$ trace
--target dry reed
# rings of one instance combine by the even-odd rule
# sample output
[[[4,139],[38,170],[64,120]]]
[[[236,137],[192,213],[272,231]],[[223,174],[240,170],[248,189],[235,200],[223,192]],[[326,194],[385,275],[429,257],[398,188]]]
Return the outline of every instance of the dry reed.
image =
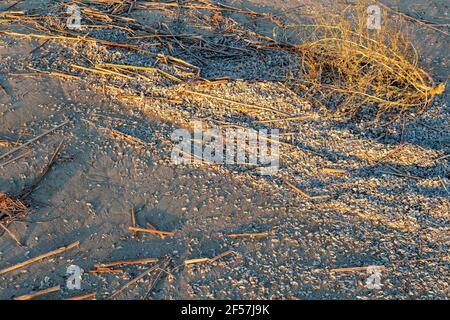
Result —
[[[419,66],[419,55],[408,34],[406,27],[398,17],[388,16],[388,12],[383,12],[382,19],[378,29],[368,27],[367,5],[361,4],[350,8],[336,15],[330,14],[326,17],[317,15],[309,23],[287,26],[289,30],[295,30],[300,36],[302,43],[288,47],[301,53],[300,74],[295,80],[296,85],[311,92],[315,99],[324,103],[335,116],[347,118],[353,116],[365,106],[375,106],[377,112],[376,119],[386,113],[393,112],[402,114],[408,111],[415,111],[419,113],[427,108],[435,97],[445,91],[445,84],[436,85],[430,75]]]

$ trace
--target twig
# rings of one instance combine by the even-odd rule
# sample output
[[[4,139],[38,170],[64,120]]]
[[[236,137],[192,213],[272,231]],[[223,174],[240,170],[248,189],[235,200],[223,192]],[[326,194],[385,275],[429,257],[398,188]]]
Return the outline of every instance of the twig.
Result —
[[[98,43],[110,46],[116,47],[120,47],[130,49],[137,51],[149,53],[151,54],[151,52],[141,49],[139,47],[132,45],[112,42],[104,40],[86,37],[74,37],[60,36],[52,35],[32,34],[28,34],[9,31],[0,30],[0,34],[5,34],[10,36],[27,37],[47,39],[53,39],[66,41],[89,42]]]
[[[395,14],[400,16],[407,20],[409,20],[418,23],[423,26],[430,29],[441,33],[448,36],[449,35],[448,33],[433,26],[430,22],[426,22],[422,20],[413,17],[405,13],[393,9],[377,0],[374,1],[384,8],[389,11],[391,11]]]
[[[234,253],[236,252],[232,250],[228,250],[212,258],[201,258],[185,260],[183,265],[187,266],[192,264],[205,263],[212,263],[224,257]],[[266,236],[266,234],[237,234],[229,235],[229,237],[249,237],[262,236]]]
[[[85,300],[89,299],[94,298],[96,297],[96,293],[94,293],[96,292],[92,293],[76,296],[67,298],[64,300]]]
[[[434,160],[434,161],[438,161],[443,160],[450,157],[450,154],[446,154],[448,155],[444,155],[439,157],[435,159]]]
[[[31,55],[35,52],[41,48],[50,41],[50,39],[46,39],[43,43],[39,45],[29,52],[30,56]]]
[[[133,279],[128,282],[123,286],[110,295],[109,298],[110,299],[116,296],[121,293],[127,288],[138,281],[157,269],[158,269],[158,266],[153,266],[141,274],[137,277]]]
[[[232,238],[247,237],[251,238],[262,237],[266,237],[269,235],[266,233],[244,233],[240,234],[229,234],[228,237]]]
[[[211,260],[208,258],[196,258],[198,259],[193,259],[185,260],[184,263],[185,266],[192,264],[205,263],[207,263]]]
[[[22,0],[20,0],[14,3],[8,7],[4,8],[5,9],[0,10],[1,12],[5,12],[8,11],[20,3],[24,1]]]
[[[210,259],[209,260],[210,264],[211,263],[223,258],[223,257],[227,256],[231,254],[235,254],[237,253],[233,250],[228,250]]]
[[[72,63],[71,67],[74,68],[89,72],[96,73],[104,75],[113,75],[126,78],[129,79],[133,79],[132,77],[116,72],[113,71],[100,68],[96,68],[94,69],[86,67],[80,66],[73,64]]]
[[[327,168],[323,168],[322,171],[323,173],[328,174],[337,174],[339,175],[347,173],[347,171],[342,169]]]
[[[450,196],[450,191],[448,190],[446,185],[443,179],[441,178],[443,177],[439,177],[441,183],[448,195],[449,194]]]
[[[16,157],[5,162],[1,164],[0,163],[0,167],[2,167],[2,168],[13,162],[17,161],[31,153],[31,151],[28,151]]]
[[[19,146],[0,156],[0,160],[12,154],[26,146],[36,141],[54,131],[69,123],[69,120],[66,121],[49,130],[30,140]]]
[[[0,227],[5,230],[6,233],[21,247],[25,247],[23,245],[13,232],[9,230],[6,226],[1,223],[0,222]]]
[[[31,186],[30,186],[22,192],[19,196],[20,198],[24,198],[26,197],[33,192],[40,183],[44,178],[51,167],[54,163],[54,162],[62,147],[64,142],[64,139],[62,139],[58,146],[56,148],[50,160],[47,164],[43,169],[41,173],[35,180]]]
[[[7,273],[24,267],[44,259],[55,255],[60,254],[74,248],[79,246],[80,242],[78,241],[66,246],[64,246],[50,252],[38,256],[12,266],[0,270],[0,275],[6,274]]]
[[[14,298],[14,300],[29,300],[35,297],[50,293],[58,291],[60,291],[60,285],[39,291],[29,294],[21,296]]]
[[[95,274],[102,273],[121,273],[125,272],[121,269],[102,268],[101,268],[98,268],[93,270],[89,270],[86,272]]]
[[[117,266],[122,265],[130,265],[143,264],[154,263],[158,262],[158,259],[156,258],[144,258],[146,259],[130,260],[125,260],[112,262],[104,263],[98,263],[94,264],[95,267],[100,268],[105,268]]]
[[[444,256],[442,257],[437,257],[421,259],[413,260],[397,260],[391,261],[392,266],[399,264],[407,263],[412,264],[418,263],[425,262],[440,260],[449,260],[450,256]],[[330,272],[350,272],[367,271],[369,267],[370,266],[365,266],[363,267],[355,267],[339,268],[331,269]],[[383,271],[385,271],[388,266],[380,265],[376,266],[374,267],[376,267]]]
[[[144,301],[148,297],[163,273],[167,273],[166,269],[169,265],[171,261],[171,259],[170,257],[166,257],[166,261],[162,267],[160,269],[159,267],[159,272],[156,276],[154,280],[146,293],[144,297]]]
[[[224,102],[228,103],[235,104],[242,107],[252,109],[265,111],[269,111],[276,114],[280,114],[286,116],[290,116],[286,113],[272,108],[259,106],[240,102],[215,96],[209,94],[203,93],[187,90],[186,90],[181,93],[186,94],[188,94],[195,95],[211,99],[213,99]]]
[[[365,266],[363,267],[355,267],[341,268],[331,269],[330,272],[350,272],[367,271],[369,267],[370,266]],[[379,266],[375,266],[381,270],[385,270],[385,266],[381,265]]]
[[[396,176],[403,177],[416,180],[420,180],[424,178],[422,178],[417,176],[413,176],[408,174],[406,174],[400,171],[389,165],[387,166],[389,168],[395,172],[389,172],[383,171],[383,173],[391,174]]]
[[[128,229],[131,231],[138,232],[142,232],[147,233],[154,234],[162,236],[173,236],[174,234],[174,232],[166,232],[152,229],[148,229],[136,227],[129,227]]]
[[[131,221],[132,227],[136,227],[135,211],[133,206],[132,208],[131,211]],[[133,237],[135,237],[137,235],[136,232],[133,232]]]
[[[328,198],[328,196],[327,195],[317,196],[311,196],[307,194],[300,189],[288,180],[284,180],[284,182],[296,192],[304,198],[312,200],[319,200]]]
[[[438,257],[436,257],[420,259],[410,260],[395,260],[390,263],[394,264],[398,264],[407,263],[413,264],[417,263],[434,261],[439,260],[448,260],[450,259],[450,255],[446,256]]]
[[[115,68],[124,69],[130,69],[134,70],[149,71],[156,72],[167,78],[171,80],[179,83],[183,81],[182,80],[162,70],[157,68],[130,65],[110,64],[103,64],[99,66],[102,67],[107,67],[111,68],[111,67]]]

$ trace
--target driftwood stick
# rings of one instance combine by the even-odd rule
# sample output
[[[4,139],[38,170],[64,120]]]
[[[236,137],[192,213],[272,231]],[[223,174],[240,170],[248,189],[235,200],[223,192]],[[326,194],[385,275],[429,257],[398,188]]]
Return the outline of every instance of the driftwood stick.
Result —
[[[236,254],[237,253],[233,250],[228,250],[224,252],[210,259],[209,258],[209,263],[211,263],[223,258],[227,256],[232,254]]]
[[[64,300],[83,300],[92,299],[96,297],[96,293],[94,292],[95,293],[91,293],[77,296],[67,298]]]
[[[233,238],[247,237],[251,238],[260,237],[266,237],[269,235],[266,233],[244,233],[240,234],[229,234],[228,237]]]
[[[198,259],[193,259],[185,260],[184,263],[185,266],[193,264],[204,263],[206,263],[210,261],[210,259],[208,258],[196,258]]]
[[[350,272],[367,271],[369,268],[369,266],[364,266],[362,267],[355,267],[341,268],[331,269],[330,272]],[[375,266],[381,270],[385,270],[385,266],[381,265],[377,266]]]
[[[145,264],[158,262],[158,258],[144,258],[146,259],[130,260],[125,260],[112,262],[104,263],[98,263],[93,265],[97,268],[106,268],[113,267],[121,265],[128,265]]]
[[[60,291],[60,285],[56,286],[39,291],[29,294],[24,295],[14,298],[14,300],[29,300],[35,297],[50,293],[58,291]]]
[[[151,229],[140,228],[136,227],[130,227],[128,228],[130,231],[137,232],[141,232],[154,234],[162,236],[173,236],[174,234],[174,232],[168,232]]]
[[[0,275],[2,275],[15,270],[22,268],[31,264],[52,256],[63,253],[64,252],[79,246],[80,242],[78,241],[66,246],[64,246],[57,249],[30,259],[7,268],[0,270]]]

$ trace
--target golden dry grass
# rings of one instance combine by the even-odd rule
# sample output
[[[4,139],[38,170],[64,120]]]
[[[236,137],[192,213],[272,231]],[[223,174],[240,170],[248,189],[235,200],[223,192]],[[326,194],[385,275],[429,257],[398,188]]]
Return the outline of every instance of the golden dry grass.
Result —
[[[338,14],[317,15],[308,23],[287,27],[298,31],[302,42],[294,47],[301,52],[300,75],[295,81],[303,89],[307,88],[321,101],[334,101],[335,115],[346,118],[355,114],[363,105],[377,106],[377,119],[386,112],[402,113],[409,111],[421,112],[427,108],[435,96],[444,92],[445,84],[436,85],[430,75],[419,66],[419,54],[409,37],[404,24],[398,17],[390,16],[384,11],[380,29],[371,30],[367,25],[367,5],[353,6]]]

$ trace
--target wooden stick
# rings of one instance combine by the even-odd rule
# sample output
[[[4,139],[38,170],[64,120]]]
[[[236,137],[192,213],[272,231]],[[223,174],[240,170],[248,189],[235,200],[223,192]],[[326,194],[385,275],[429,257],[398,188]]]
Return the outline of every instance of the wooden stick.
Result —
[[[367,271],[369,267],[370,266],[365,266],[363,267],[354,267],[342,268],[338,268],[330,270],[330,272],[352,272],[363,271]],[[381,265],[377,266],[374,266],[378,268],[383,271],[385,270],[385,266]]]
[[[158,268],[159,270],[159,271],[151,285],[147,291],[144,297],[144,300],[148,299],[147,298],[151,293],[153,289],[156,285],[159,279],[163,273],[170,274],[166,269],[170,264],[172,260],[170,257],[164,257],[165,263],[163,263],[162,267]]]
[[[241,234],[230,234],[227,236],[231,238],[248,237],[252,238],[257,237],[265,237],[269,235],[266,233],[243,233]]]
[[[49,293],[60,291],[60,285],[53,287],[39,291],[35,292],[30,294],[24,295],[14,298],[14,300],[29,300],[35,297],[43,295]]]
[[[5,230],[6,233],[21,247],[23,247],[23,245],[13,232],[9,230],[6,226],[1,223],[0,222],[0,227]]]
[[[281,114],[286,116],[290,116],[286,113],[272,108],[267,107],[263,107],[240,102],[228,99],[215,96],[209,94],[203,93],[187,90],[186,90],[181,93],[185,94],[189,94],[204,97],[209,99],[213,99],[228,103],[235,104],[245,108],[254,109],[258,110],[269,111],[276,114]]]
[[[131,219],[132,227],[136,227],[136,223],[135,214],[134,206],[131,210]]]
[[[44,178],[51,167],[52,167],[57,156],[61,150],[64,142],[63,138],[61,141],[54,151],[53,155],[52,156],[47,164],[43,169],[39,176],[33,181],[32,185],[26,188],[19,196],[19,197],[23,199],[24,198],[33,192],[40,183]]]
[[[192,264],[202,263],[206,263],[210,262],[210,259],[208,258],[196,258],[198,259],[193,259],[185,260],[184,263],[185,266]]]
[[[17,1],[11,5],[1,10],[0,11],[3,12],[9,11],[11,9],[16,6],[20,3],[24,1],[22,0],[18,0],[20,1]]]
[[[91,293],[77,296],[71,297],[64,299],[65,300],[85,300],[89,299],[94,298],[96,297],[96,293],[94,292],[95,293]]]
[[[52,132],[69,123],[69,120],[68,120],[60,124],[53,128],[41,134],[34,138],[19,146],[0,156],[0,159],[2,159],[17,151],[30,144],[36,141]]]
[[[285,183],[290,187],[297,193],[304,198],[312,200],[316,200],[325,199],[329,197],[327,195],[317,196],[311,196],[302,191],[302,190],[289,181],[288,180],[284,180]]]
[[[38,256],[12,266],[0,270],[0,275],[2,275],[15,270],[22,268],[26,266],[44,259],[64,252],[79,246],[80,242],[78,241],[66,246],[64,246],[57,249],[53,251]]]
[[[439,260],[448,260],[450,259],[450,255],[448,256],[436,257],[420,259],[412,260],[397,260],[390,262],[393,264],[411,263],[412,264],[417,263],[434,261]]]
[[[377,0],[375,0],[377,4],[378,4],[384,8],[389,11],[391,11],[395,14],[400,16],[407,20],[418,23],[423,26],[430,29],[441,33],[448,36],[448,33],[444,31],[433,26],[434,25],[430,22],[418,19],[411,16],[398,10],[395,10],[388,6]]]
[[[322,171],[323,173],[328,174],[343,174],[347,173],[347,171],[342,169],[327,168],[323,168]]]
[[[125,260],[112,262],[104,263],[99,263],[93,264],[97,268],[105,268],[117,266],[122,265],[132,265],[141,264],[154,263],[158,262],[158,258],[143,258],[145,259],[131,260]]]
[[[231,254],[233,254],[237,253],[233,250],[228,250],[214,257],[209,260],[210,263],[214,262],[222,258]]]
[[[119,289],[117,290],[109,297],[110,299],[114,297],[124,291],[126,288],[135,283],[147,275],[159,268],[157,265],[150,268],[137,277],[133,279],[128,282],[123,286]]]
[[[116,130],[104,127],[97,125],[97,124],[85,119],[81,119],[81,121],[85,122],[105,133],[109,134],[115,138],[120,139],[122,139],[129,143],[138,147],[143,147],[147,146],[147,143],[135,137],[126,134]]]
[[[449,260],[450,256],[444,256],[442,257],[435,257],[422,259],[412,260],[396,260],[389,262],[393,265],[401,264],[406,263],[413,264],[417,263],[434,261],[441,260]],[[330,272],[350,272],[365,271],[370,267],[367,266],[363,267],[355,267],[341,268],[331,269]],[[378,266],[374,266],[385,272],[386,268],[384,265],[380,265]]]
[[[235,253],[236,252],[232,250],[228,250],[224,252],[210,259],[211,258],[201,258],[185,260],[184,263],[185,266],[192,264],[203,263],[211,263],[216,261],[222,258],[231,254]],[[236,234],[228,236],[248,236],[251,234],[243,234],[237,235],[239,234]],[[258,235],[256,234],[252,234],[252,236]]]
[[[27,37],[47,39],[51,39],[67,41],[88,42],[98,43],[109,46],[120,47],[142,52],[153,54],[149,51],[143,50],[136,46],[127,44],[119,43],[98,39],[86,37],[73,37],[61,36],[51,35],[33,34],[29,34],[7,31],[1,30],[0,33],[5,34],[10,36]]]
[[[2,168],[11,163],[21,159],[22,158],[26,156],[31,153],[31,149],[30,151],[28,151],[14,158],[7,161],[2,164],[0,164],[0,168],[1,166]]]
[[[89,270],[86,272],[91,273],[95,273],[93,274],[102,273],[121,273],[125,272],[121,269],[117,269],[103,268],[98,268],[93,270]]]
[[[148,221],[146,221],[146,226],[147,224],[148,229],[155,230],[157,230],[156,226],[155,226],[151,223]],[[161,238],[165,238],[165,237],[164,235],[160,235]]]
[[[59,77],[75,79],[79,79],[81,77],[73,75],[57,72],[56,71],[46,72],[38,70],[34,73],[11,73],[8,75],[15,76],[29,77],[42,76],[55,76]]]
[[[256,123],[270,123],[286,121],[302,121],[316,119],[316,117],[314,116],[298,116],[296,117],[290,117],[279,119],[273,119],[263,120],[253,121]]]
[[[166,232],[157,230],[141,228],[137,227],[129,227],[128,229],[131,231],[138,232],[142,232],[159,235],[162,236],[173,236],[174,234],[174,232]]]
[[[71,67],[85,71],[90,71],[88,72],[96,73],[104,75],[113,75],[126,78],[129,79],[133,79],[132,77],[112,71],[100,68],[98,68],[94,69],[76,65],[72,63]]]
[[[131,221],[132,227],[136,227],[135,211],[133,206],[132,208],[131,211]],[[136,232],[133,232],[133,238],[137,235]]]
[[[124,69],[128,69],[146,71],[156,72],[169,79],[178,83],[183,82],[182,80],[158,68],[150,67],[146,67],[130,65],[110,64],[106,63],[108,64],[104,64],[100,65],[100,67],[104,67]]]

